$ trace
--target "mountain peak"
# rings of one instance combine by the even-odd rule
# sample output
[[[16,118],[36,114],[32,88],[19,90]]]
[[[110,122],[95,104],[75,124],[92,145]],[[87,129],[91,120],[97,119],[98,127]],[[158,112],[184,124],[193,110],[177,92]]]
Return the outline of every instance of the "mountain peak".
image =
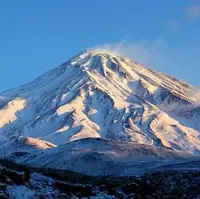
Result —
[[[128,58],[124,58],[126,57],[120,54],[116,51],[109,50],[104,48],[89,48],[85,50],[83,50],[74,56],[73,59],[78,58],[78,57],[82,58],[86,57],[90,55],[91,56],[96,56],[108,58],[116,58],[116,57],[125,59],[129,60]]]
[[[84,52],[90,53],[94,55],[104,55],[115,56],[113,57],[117,56],[121,56],[115,51],[113,51],[101,48],[90,48],[92,49],[88,49]]]

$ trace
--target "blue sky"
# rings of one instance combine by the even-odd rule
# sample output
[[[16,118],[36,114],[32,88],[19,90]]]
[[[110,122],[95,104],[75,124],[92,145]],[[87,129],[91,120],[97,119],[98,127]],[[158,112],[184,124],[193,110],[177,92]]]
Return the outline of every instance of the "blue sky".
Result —
[[[89,47],[108,46],[113,49],[118,49],[122,54],[127,56],[150,67],[181,79],[198,87],[200,87],[200,0],[168,0],[164,1],[156,0],[103,0],[99,1],[89,0],[61,0],[57,1],[53,0],[8,0],[0,2],[0,91],[25,83],[29,81],[50,69],[59,65],[78,52]]]

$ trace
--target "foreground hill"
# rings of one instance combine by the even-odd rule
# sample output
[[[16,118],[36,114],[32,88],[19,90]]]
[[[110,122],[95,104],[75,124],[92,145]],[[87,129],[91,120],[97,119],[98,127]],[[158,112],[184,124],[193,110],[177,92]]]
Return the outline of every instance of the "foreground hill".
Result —
[[[128,177],[113,177],[109,176],[103,177],[92,177],[69,171],[42,169],[38,169],[27,167],[8,161],[0,160],[0,198],[5,199],[9,198],[12,199],[30,198],[39,199],[54,199],[58,198],[63,199],[69,199],[73,198],[76,199],[80,198],[99,199],[124,199],[133,198],[137,199],[141,198],[160,199],[182,198],[183,199],[197,199],[200,193],[199,189],[200,183],[200,173],[192,171],[168,171],[152,173],[141,177],[142,178]]]

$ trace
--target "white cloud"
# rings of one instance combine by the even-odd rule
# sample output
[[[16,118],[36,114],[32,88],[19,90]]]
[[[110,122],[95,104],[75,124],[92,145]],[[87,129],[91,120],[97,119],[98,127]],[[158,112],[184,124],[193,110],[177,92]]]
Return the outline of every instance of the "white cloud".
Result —
[[[92,49],[97,49],[102,51],[108,51],[118,55],[124,56],[135,61],[148,66],[157,66],[161,64],[163,59],[162,56],[163,39],[159,39],[157,40],[153,42],[139,42],[135,43],[126,41],[122,41],[118,43],[106,44],[98,46],[93,47]]]
[[[196,20],[199,16],[200,18],[200,4],[196,5],[192,5],[187,7],[186,9],[186,13],[189,18],[193,20]]]

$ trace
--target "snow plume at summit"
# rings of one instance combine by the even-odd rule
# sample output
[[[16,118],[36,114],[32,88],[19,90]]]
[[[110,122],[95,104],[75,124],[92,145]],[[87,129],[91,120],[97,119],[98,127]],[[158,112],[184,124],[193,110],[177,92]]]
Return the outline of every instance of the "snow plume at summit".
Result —
[[[156,41],[150,42],[143,41],[135,43],[131,41],[130,42],[125,40],[123,42],[123,40],[119,42],[107,44],[100,45],[89,48],[89,49],[96,50],[107,52],[114,55],[123,56],[133,60],[139,63],[143,64],[147,66],[162,66],[162,64],[165,58],[164,53],[164,44],[162,39],[157,39]]]

